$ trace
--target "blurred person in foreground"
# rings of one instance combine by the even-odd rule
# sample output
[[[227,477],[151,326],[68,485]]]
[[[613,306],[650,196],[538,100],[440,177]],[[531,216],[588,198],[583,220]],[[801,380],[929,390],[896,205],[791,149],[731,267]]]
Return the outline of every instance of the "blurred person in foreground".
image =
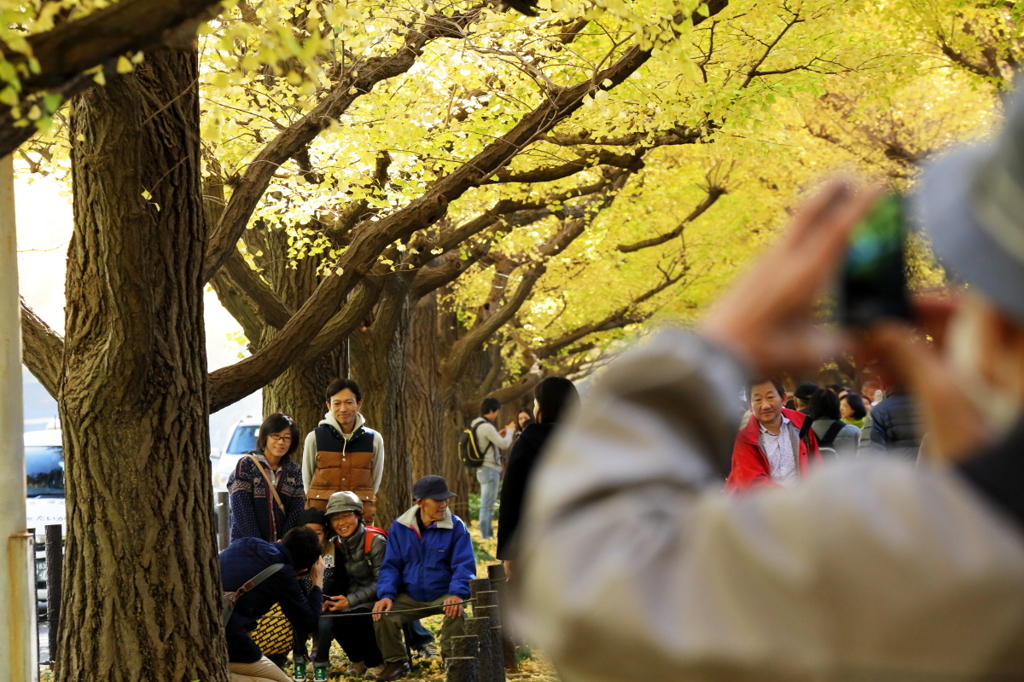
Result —
[[[897,322],[882,323],[861,336],[815,324],[816,299],[840,266],[850,232],[879,194],[834,181],[804,206],[776,247],[739,279],[694,333],[666,330],[607,370],[596,382],[585,405],[550,444],[534,479],[526,511],[517,630],[529,634],[567,678],[579,682],[670,680],[1024,680],[1024,396],[1024,176],[1024,102],[1017,99],[1001,137],[992,144],[944,157],[926,170],[916,207],[938,257],[967,284],[970,293],[917,302],[920,330]],[[860,457],[829,462],[796,486],[723,497],[719,481],[727,467],[736,414],[729,411],[745,372],[811,371],[826,359],[851,350],[867,351],[884,364],[886,376],[905,383],[917,396],[937,461],[912,462],[896,457]]]
[[[507,574],[511,577],[515,573],[514,560],[517,552],[514,540],[532,475],[546,443],[569,412],[579,406],[580,400],[576,387],[570,380],[560,377],[547,377],[535,389],[535,421],[527,424],[521,436],[513,445],[501,491],[497,536],[496,558],[503,561]]]

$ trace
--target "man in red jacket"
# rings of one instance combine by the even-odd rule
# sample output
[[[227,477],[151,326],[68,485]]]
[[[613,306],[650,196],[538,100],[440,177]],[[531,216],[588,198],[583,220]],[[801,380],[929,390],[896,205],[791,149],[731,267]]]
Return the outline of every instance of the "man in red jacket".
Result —
[[[806,472],[809,460],[821,460],[820,452],[813,429],[803,427],[809,417],[799,412],[784,408],[786,394],[781,382],[773,378],[755,379],[748,387],[751,415],[749,421],[738,433],[733,446],[731,471],[727,480],[727,488],[734,490],[770,485],[791,486]]]

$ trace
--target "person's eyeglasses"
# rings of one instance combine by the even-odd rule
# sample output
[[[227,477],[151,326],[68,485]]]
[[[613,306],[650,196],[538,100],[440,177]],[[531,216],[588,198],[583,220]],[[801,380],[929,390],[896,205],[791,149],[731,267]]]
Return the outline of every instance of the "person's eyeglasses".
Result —
[[[290,435],[282,436],[274,434],[269,434],[268,438],[275,442],[283,442],[290,443],[292,439]]]

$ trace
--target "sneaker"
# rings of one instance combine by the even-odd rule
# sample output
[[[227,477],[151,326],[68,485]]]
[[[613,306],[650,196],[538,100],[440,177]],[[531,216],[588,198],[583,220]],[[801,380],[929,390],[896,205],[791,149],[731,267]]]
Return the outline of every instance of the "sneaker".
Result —
[[[314,666],[314,680],[319,681],[323,680],[324,681],[328,680],[328,668],[325,666]]]
[[[364,662],[356,662],[350,664],[345,670],[343,674],[347,677],[361,677],[368,671]]]
[[[297,682],[305,682],[307,667],[304,659],[293,662],[292,675],[293,679]]]
[[[441,654],[439,648],[432,642],[424,645],[422,648],[418,650],[418,654],[421,658],[428,659],[441,659]]]
[[[371,679],[376,679],[382,673],[386,666],[383,663],[379,665],[365,670],[365,677]]]

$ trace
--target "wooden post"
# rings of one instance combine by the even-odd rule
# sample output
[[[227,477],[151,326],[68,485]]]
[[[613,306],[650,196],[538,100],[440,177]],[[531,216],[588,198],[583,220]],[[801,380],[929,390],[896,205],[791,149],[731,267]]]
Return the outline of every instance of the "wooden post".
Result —
[[[479,648],[478,658],[479,662],[479,682],[501,682],[493,676],[494,667],[493,663],[499,653],[493,649],[490,633],[490,619],[485,617],[466,618],[466,630],[468,634],[477,637]]]
[[[469,581],[469,585],[471,593],[471,599],[475,599],[476,595],[479,591],[487,591],[491,590],[491,580],[484,578],[482,579],[473,579]]]
[[[477,609],[481,607],[492,606],[499,606],[499,592],[492,590],[481,590],[474,595],[473,610],[475,616],[477,613]]]
[[[479,675],[479,660],[475,657],[467,657],[455,656],[446,659],[445,663],[446,677],[446,682],[481,682]]]
[[[56,661],[62,592],[63,540],[62,525],[57,524],[45,526],[46,558],[48,642],[50,661]]]
[[[505,671],[501,640],[502,630],[499,613],[497,604],[489,606],[474,606],[474,616],[485,617],[489,620],[488,648],[491,653],[489,663],[491,671],[489,679],[493,682],[505,682]]]
[[[493,588],[498,594],[498,602],[503,624],[509,622],[506,613],[508,602],[507,578],[503,564],[491,564],[487,567],[488,575]],[[502,647],[505,669],[507,673],[519,673],[519,668],[516,653],[516,646],[511,630],[503,625],[502,634]]]
[[[471,657],[476,658],[479,653],[479,637],[475,635],[466,635],[464,636],[457,636],[451,638],[453,657]]]
[[[230,541],[229,494],[225,491],[217,493],[216,501],[218,526],[218,546],[220,551],[226,549]]]

